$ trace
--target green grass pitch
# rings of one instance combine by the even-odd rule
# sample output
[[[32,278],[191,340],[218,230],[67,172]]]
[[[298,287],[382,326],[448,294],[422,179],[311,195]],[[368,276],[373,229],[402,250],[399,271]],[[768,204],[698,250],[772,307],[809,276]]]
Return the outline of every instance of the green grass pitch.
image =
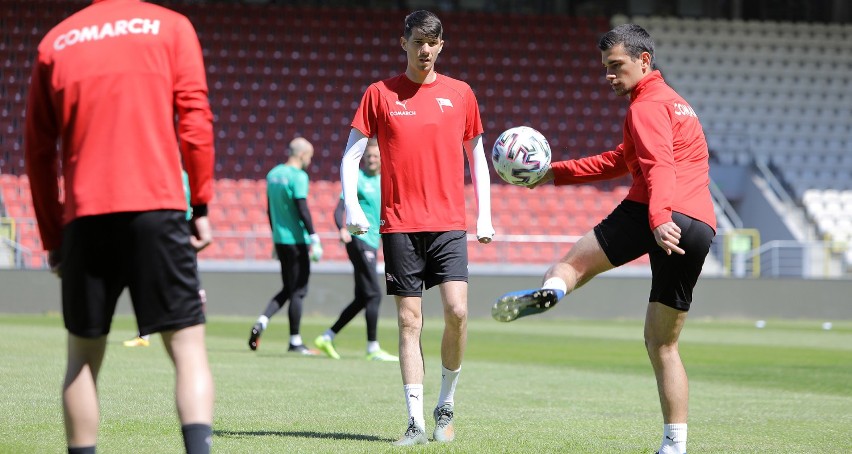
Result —
[[[342,361],[286,354],[288,333],[286,313],[274,317],[257,352],[249,352],[246,343],[252,318],[211,317],[208,327],[208,345],[216,386],[214,453],[370,453],[393,452],[490,453],[652,453],[658,447],[662,423],[653,375],[643,348],[641,322],[530,318],[503,325],[483,318],[469,321],[469,344],[456,397],[457,442],[405,449],[389,445],[405,430],[406,413],[398,364],[367,362],[364,358],[365,329],[361,317],[339,335],[336,342]],[[769,321],[763,330],[746,321],[688,320],[680,349],[690,377],[689,453],[852,453],[852,322],[835,322],[832,331],[823,330],[818,321]],[[0,453],[65,453],[60,397],[65,358],[65,333],[58,315],[0,315]],[[131,317],[116,318],[100,379],[101,423],[99,453],[180,453],[183,448],[172,399],[173,371],[157,335],[149,348],[125,348],[120,343],[135,333]],[[440,384],[439,348],[442,320],[426,319],[423,342],[426,364],[425,397],[428,431],[432,426],[431,414]],[[396,352],[396,320],[381,320],[379,339],[386,350]],[[308,343],[333,321],[311,316],[303,321],[302,335]]]

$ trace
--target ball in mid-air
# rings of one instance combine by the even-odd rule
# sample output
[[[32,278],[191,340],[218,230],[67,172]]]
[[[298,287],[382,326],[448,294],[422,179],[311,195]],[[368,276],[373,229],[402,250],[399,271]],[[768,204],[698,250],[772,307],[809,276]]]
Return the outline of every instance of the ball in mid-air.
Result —
[[[498,137],[493,146],[492,153],[492,162],[497,173],[503,180],[513,185],[526,186],[534,183],[541,179],[550,167],[551,161],[551,151],[548,141],[539,131],[527,126],[518,126],[506,130]]]

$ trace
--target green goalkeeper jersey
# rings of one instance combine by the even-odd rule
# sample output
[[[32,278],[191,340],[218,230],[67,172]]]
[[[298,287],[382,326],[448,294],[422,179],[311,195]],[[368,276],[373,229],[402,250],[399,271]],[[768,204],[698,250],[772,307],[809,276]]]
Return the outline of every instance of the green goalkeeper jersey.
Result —
[[[279,164],[267,174],[267,193],[270,222],[273,236],[273,242],[277,244],[310,244],[310,237],[299,213],[295,200],[307,198],[309,191],[309,178],[307,173],[303,170],[289,165]]]

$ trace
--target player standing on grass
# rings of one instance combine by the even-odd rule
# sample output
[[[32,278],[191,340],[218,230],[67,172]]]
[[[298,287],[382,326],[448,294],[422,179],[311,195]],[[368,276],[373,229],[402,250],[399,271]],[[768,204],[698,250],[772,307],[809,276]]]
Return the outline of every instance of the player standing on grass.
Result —
[[[494,234],[490,210],[490,177],[481,137],[483,130],[475,95],[467,84],[435,72],[435,64],[443,45],[441,21],[433,13],[420,10],[407,15],[400,44],[407,56],[406,73],[369,85],[356,112],[341,166],[341,175],[346,212],[346,224],[352,234],[360,235],[378,227],[381,232],[385,262],[387,294],[394,295],[398,310],[400,364],[409,417],[407,430],[397,445],[427,444],[423,406],[424,364],[420,341],[422,326],[422,290],[439,285],[445,324],[441,348],[442,372],[441,390],[433,414],[435,421],[434,440],[453,441],[454,394],[466,343],[468,269],[464,183],[464,157],[466,152],[478,205],[477,234],[480,243],[489,243]],[[379,227],[370,223],[359,203],[357,194],[359,164],[369,137],[377,137],[383,169],[381,185],[382,208]]]
[[[547,271],[542,288],[509,293],[498,299],[491,312],[497,320],[506,322],[549,309],[564,296],[601,273],[631,261],[647,253],[650,257],[652,273],[651,291],[645,319],[645,345],[656,376],[664,423],[660,454],[681,454],[686,453],[688,396],[688,380],[678,351],[678,339],[692,301],[692,293],[715,233],[715,214],[709,190],[709,168],[707,143],[697,116],[687,102],[665,83],[660,72],[654,69],[654,44],[648,33],[638,25],[620,25],[603,35],[598,43],[608,83],[618,96],[628,96],[630,104],[624,125],[623,142],[613,150],[591,157],[554,163],[543,179],[534,186],[552,181],[557,185],[584,183],[620,177],[629,172],[634,178],[627,197],[613,212],[579,240],[562,259]]]
[[[320,239],[314,228],[307,200],[309,189],[309,177],[305,171],[310,165],[314,151],[312,144],[304,138],[298,137],[291,141],[288,147],[288,161],[273,168],[267,175],[267,191],[268,213],[276,255],[280,262],[283,287],[270,301],[251,329],[248,344],[251,350],[257,350],[261,335],[267,327],[270,318],[275,314],[289,301],[290,305],[288,310],[290,337],[288,351],[305,355],[314,355],[319,352],[306,348],[300,334],[300,326],[303,308],[303,301],[307,294],[309,278],[311,270],[310,261],[320,261],[323,251]]]
[[[53,27],[39,44],[29,92],[25,138],[25,157],[36,216],[51,268],[61,276],[63,316],[68,335],[67,366],[62,394],[67,445],[70,453],[95,453],[100,416],[97,389],[97,380],[116,303],[124,288],[128,287],[141,336],[159,331],[176,370],[175,399],[187,453],[208,453],[212,442],[213,386],[205,343],[205,324],[195,253],[210,244],[212,237],[206,206],[212,196],[214,155],[212,121],[201,48],[195,31],[187,18],[166,8],[133,0],[99,0]],[[193,234],[185,218],[187,208],[181,184],[181,162],[190,176]],[[60,167],[64,178],[64,203],[57,185]],[[61,141],[61,159],[57,152],[57,141]]]
[[[345,225],[345,210],[342,195],[334,213],[334,219],[339,231],[340,239],[344,244],[349,258],[354,268],[355,298],[342,312],[336,322],[324,333],[316,338],[314,344],[331,358],[341,359],[333,344],[334,337],[362,310],[366,312],[367,338],[366,359],[373,361],[399,361],[398,357],[391,355],[382,349],[377,339],[377,329],[380,303],[382,298],[381,289],[376,270],[378,249],[380,241],[378,229],[372,229],[365,234],[353,237]],[[359,171],[357,194],[359,204],[365,212],[371,225],[379,225],[381,165],[380,154],[376,139],[369,139],[364,154],[365,168]]]

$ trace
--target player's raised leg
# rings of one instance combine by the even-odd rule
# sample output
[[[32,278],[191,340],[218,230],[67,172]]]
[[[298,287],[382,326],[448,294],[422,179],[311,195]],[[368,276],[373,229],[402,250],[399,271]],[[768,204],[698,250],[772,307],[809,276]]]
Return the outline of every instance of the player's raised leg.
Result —
[[[492,316],[496,321],[509,322],[521,317],[537,314],[550,309],[563,297],[584,284],[596,275],[613,268],[596,237],[594,231],[589,231],[575,244],[564,257],[547,271],[541,288],[516,291],[507,293],[498,298],[492,308]]]

